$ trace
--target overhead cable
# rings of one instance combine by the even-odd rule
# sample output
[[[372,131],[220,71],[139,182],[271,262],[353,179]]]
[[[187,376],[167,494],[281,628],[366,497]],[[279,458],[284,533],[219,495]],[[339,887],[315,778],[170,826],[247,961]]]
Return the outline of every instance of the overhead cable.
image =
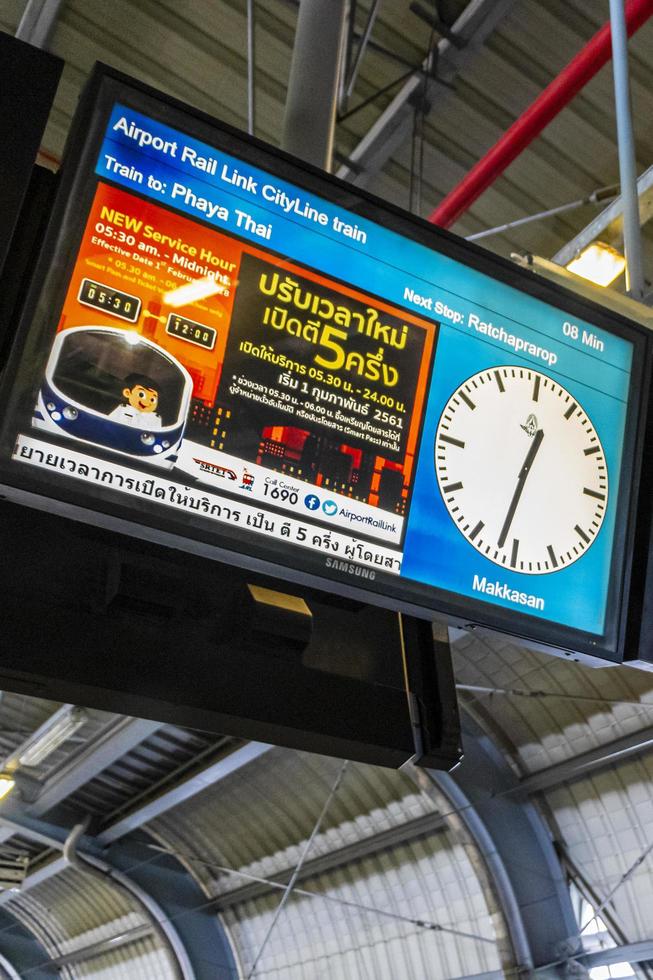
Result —
[[[576,695],[563,692],[547,691],[545,690],[495,687],[480,685],[457,683],[455,688],[461,691],[489,695],[514,696],[535,699],[552,699],[610,705],[626,705],[643,709],[653,710],[653,702],[649,703],[628,699],[618,699],[588,695]]]
[[[452,926],[444,925],[421,918],[415,918],[391,911],[334,896],[321,892],[295,887],[292,893],[304,897],[317,899],[359,911],[396,920],[430,931],[442,932],[493,945],[496,939],[458,929]],[[286,890],[287,886],[283,882],[278,882],[237,869],[215,863],[192,855],[152,844],[150,848],[173,857],[182,858],[186,861],[199,864],[211,870],[249,880],[276,890]],[[209,904],[219,904],[219,895]]]
[[[349,762],[345,760],[339,771],[317,819],[310,835],[304,847],[298,862],[288,883],[284,888],[284,893],[247,976],[247,980],[254,976],[259,962],[272,933],[294,887],[302,867],[314,842],[329,808],[338,791],[345,774]]]

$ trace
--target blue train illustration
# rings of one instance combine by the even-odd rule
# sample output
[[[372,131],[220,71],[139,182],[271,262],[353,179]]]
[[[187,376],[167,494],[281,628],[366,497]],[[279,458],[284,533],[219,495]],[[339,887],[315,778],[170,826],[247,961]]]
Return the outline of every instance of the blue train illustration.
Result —
[[[34,411],[33,426],[166,468],[174,467],[183,438],[193,387],[192,378],[186,369],[164,349],[134,331],[104,326],[80,326],[61,331],[54,342]]]

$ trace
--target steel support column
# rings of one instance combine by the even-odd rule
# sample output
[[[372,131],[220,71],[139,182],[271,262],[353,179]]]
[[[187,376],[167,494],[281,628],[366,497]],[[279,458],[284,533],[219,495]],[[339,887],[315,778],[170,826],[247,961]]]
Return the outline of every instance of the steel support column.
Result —
[[[610,17],[612,37],[613,69],[621,190],[624,206],[624,240],[626,263],[626,290],[634,298],[640,300],[644,297],[644,280],[638,200],[635,154],[628,69],[628,37],[624,6],[624,0],[610,0]]]
[[[513,948],[516,966],[526,974],[576,951],[580,942],[566,879],[543,819],[532,803],[508,792],[518,786],[518,780],[493,742],[468,715],[463,715],[464,761],[453,774],[431,771],[427,776],[446,797],[474,841],[485,863],[495,896],[504,916]]]
[[[10,962],[5,956],[0,953],[0,970],[3,976],[3,980],[21,980],[20,976]]]
[[[124,841],[104,852],[91,837],[83,837],[77,853],[83,863],[89,866],[89,872],[101,874],[107,883],[126,890],[145,913],[155,930],[165,941],[183,980],[237,980],[238,970],[231,944],[218,916],[209,909],[206,896],[180,863],[166,855],[156,856],[152,850],[142,843]],[[12,825],[16,833],[62,851],[70,830],[27,816],[21,817],[13,816]],[[27,876],[20,887],[23,894],[71,866],[62,856]],[[9,906],[14,895],[10,892],[0,893],[0,905]]]
[[[104,853],[99,863],[105,863],[125,879],[131,889],[138,889],[142,901],[149,902],[151,915],[157,917],[160,924],[174,931],[186,955],[190,969],[188,976],[196,980],[237,980],[239,973],[231,943],[220,919],[208,904],[207,897],[183,866],[176,859],[163,854],[153,859],[153,851],[141,843],[127,839]]]
[[[62,0],[28,0],[15,35],[19,39],[43,49],[47,49],[56,24]]]
[[[20,921],[4,910],[0,910],[0,961],[9,977],[19,977],[28,971],[29,980],[52,980],[60,977],[60,973],[44,946]],[[7,967],[2,961],[6,961]]]
[[[331,171],[334,132],[347,5],[347,0],[301,0],[299,9],[284,118],[282,148],[326,171]]]
[[[251,136],[255,134],[255,97],[256,93],[255,88],[255,11],[254,0],[247,0],[247,76],[248,98],[248,132]]]

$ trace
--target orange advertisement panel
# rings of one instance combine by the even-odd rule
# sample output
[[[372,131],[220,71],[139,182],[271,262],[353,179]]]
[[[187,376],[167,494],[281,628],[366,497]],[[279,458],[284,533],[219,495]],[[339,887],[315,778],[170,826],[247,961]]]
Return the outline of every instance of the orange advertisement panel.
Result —
[[[344,500],[350,504],[342,523],[357,524],[373,536],[401,540],[438,326],[363,292],[102,182],[98,185],[59,322],[59,374],[76,397],[94,387],[94,411],[122,426],[102,436],[96,420],[83,437],[107,450],[147,457],[144,462],[175,467],[189,479],[290,510],[311,508],[310,486],[327,489],[336,524]],[[124,439],[126,424],[144,429],[138,438]],[[152,439],[151,431],[166,431],[167,440]],[[386,512],[387,519],[373,517],[376,511]]]

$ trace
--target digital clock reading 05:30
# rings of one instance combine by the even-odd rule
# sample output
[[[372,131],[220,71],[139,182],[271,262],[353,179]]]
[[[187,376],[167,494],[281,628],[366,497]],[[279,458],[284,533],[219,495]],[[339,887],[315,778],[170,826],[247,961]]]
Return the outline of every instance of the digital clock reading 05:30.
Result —
[[[82,281],[78,296],[78,302],[133,323],[137,321],[141,310],[141,301],[138,297],[119,291],[99,282],[84,277]]]
[[[187,341],[210,350],[214,347],[217,335],[217,331],[213,328],[181,316],[174,314],[170,314],[166,326],[166,332],[171,335]]]
[[[477,551],[496,564],[525,574],[555,573],[583,557],[599,533],[607,510],[608,474],[604,450],[591,420],[573,395],[546,374],[516,366],[503,366],[479,372],[468,379],[450,396],[439,421],[435,441],[435,464],[438,483],[445,505],[458,530]]]

